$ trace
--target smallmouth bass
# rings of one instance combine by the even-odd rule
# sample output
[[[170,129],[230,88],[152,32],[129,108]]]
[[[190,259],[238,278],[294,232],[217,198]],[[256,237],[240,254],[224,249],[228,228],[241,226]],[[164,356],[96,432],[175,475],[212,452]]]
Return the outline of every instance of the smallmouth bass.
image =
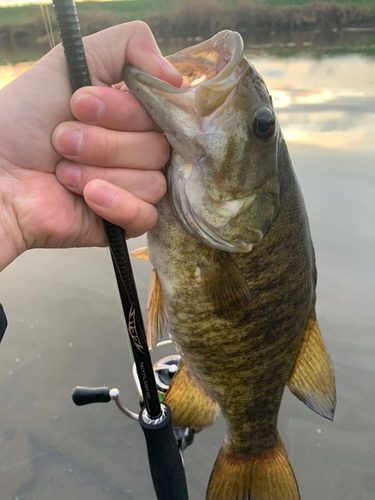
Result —
[[[332,421],[336,402],[333,367],[320,333],[315,313],[316,270],[314,253],[304,202],[286,145],[274,112],[271,97],[262,78],[243,54],[243,41],[237,32],[223,31],[207,41],[179,52],[167,58],[183,75],[183,85],[179,90],[130,66],[124,68],[124,82],[164,131],[172,149],[170,160],[165,170],[169,191],[158,207],[158,223],[148,234],[148,248],[134,255],[151,261],[153,267],[146,317],[146,328],[149,344],[153,347],[167,329],[183,358],[165,399],[172,410],[174,425],[203,429],[213,423],[220,408],[227,425],[226,438],[215,463],[208,486],[207,500],[298,500],[300,496],[295,478],[277,429],[277,419],[285,384],[305,405]]]

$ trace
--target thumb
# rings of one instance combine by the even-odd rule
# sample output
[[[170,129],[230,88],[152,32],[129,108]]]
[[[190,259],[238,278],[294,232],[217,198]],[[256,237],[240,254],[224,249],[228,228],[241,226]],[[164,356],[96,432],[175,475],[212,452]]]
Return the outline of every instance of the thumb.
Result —
[[[182,78],[180,74],[161,54],[160,50],[148,25],[141,21],[135,21],[112,27],[90,36],[84,38],[84,45],[93,85],[111,85],[122,81],[121,72],[125,64],[131,64],[137,67],[142,71],[163,80],[177,87],[181,86]]]

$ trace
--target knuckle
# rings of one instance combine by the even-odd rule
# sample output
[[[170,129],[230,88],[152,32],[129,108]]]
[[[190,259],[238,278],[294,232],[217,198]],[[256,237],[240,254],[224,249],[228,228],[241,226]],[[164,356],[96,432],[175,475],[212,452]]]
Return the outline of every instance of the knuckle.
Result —
[[[158,168],[162,168],[168,161],[170,154],[170,147],[168,142],[165,137],[158,133],[154,133],[154,140],[150,142],[150,154],[152,159],[152,163],[154,167]]]
[[[135,20],[130,23],[134,29],[135,30],[140,33],[142,32],[145,33],[151,33],[151,30],[147,24],[143,21],[139,20]]]
[[[128,205],[127,219],[124,225],[126,229],[133,231],[139,232],[141,234],[147,231],[152,228],[155,224],[157,220],[157,212],[154,206],[137,198],[134,198],[132,203]]]
[[[119,116],[121,116],[122,121],[122,125],[125,130],[130,129],[131,131],[131,126],[135,127],[139,120],[138,121],[139,114],[143,109],[141,106],[132,94],[123,92],[123,97],[120,110],[119,111]]]
[[[156,224],[157,218],[157,211],[154,206],[150,205],[148,205],[146,210],[145,211],[145,216],[143,219],[142,224],[140,221],[140,224],[139,229],[145,232],[149,230]]]
[[[129,223],[133,225],[135,223],[140,223],[141,221],[141,206],[143,202],[138,198],[134,197],[128,202],[127,206],[127,210],[126,217],[127,223]]]
[[[95,150],[96,158],[100,160],[100,165],[105,166],[109,166],[116,165],[120,152],[120,147],[118,141],[108,132],[103,130],[101,131],[100,140],[96,140],[95,146]],[[94,163],[98,164],[98,160]]]
[[[151,183],[152,195],[151,193],[153,203],[156,203],[162,199],[165,194],[167,189],[167,185],[165,177],[161,172],[155,172]]]

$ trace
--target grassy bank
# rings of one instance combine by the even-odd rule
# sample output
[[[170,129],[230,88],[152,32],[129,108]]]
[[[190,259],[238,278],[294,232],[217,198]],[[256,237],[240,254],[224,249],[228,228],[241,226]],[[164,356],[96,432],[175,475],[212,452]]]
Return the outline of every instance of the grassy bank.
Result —
[[[221,0],[204,2],[197,0],[127,0],[114,2],[85,2],[77,4],[82,34],[85,36],[114,25],[136,18],[145,20],[150,26],[159,43],[182,39],[190,42],[199,39],[207,39],[222,29],[230,29],[240,32],[246,42],[257,43],[270,43],[275,35],[299,33],[309,31],[337,37],[336,33],[357,28],[367,31],[373,30],[375,26],[375,8],[358,7],[365,2],[355,2],[357,7],[341,2],[331,2],[325,1],[309,3],[304,0],[295,0],[302,5],[287,5],[275,8],[270,4],[275,0],[255,0],[255,2]],[[25,7],[0,8],[0,48],[13,50],[47,43],[46,26],[39,6],[23,6]],[[49,10],[55,42],[59,39],[52,6]],[[372,0],[372,7],[375,7],[375,0]],[[293,0],[282,0],[288,2]]]
[[[125,19],[133,20],[146,18],[160,15],[161,16],[174,14],[181,10],[192,9],[201,10],[202,4],[211,8],[217,6],[224,11],[233,11],[251,6],[267,9],[267,7],[274,9],[287,6],[293,6],[300,7],[312,3],[308,0],[212,0],[208,2],[203,2],[200,0],[126,0],[122,1],[97,2],[89,1],[77,2],[77,10],[79,15],[98,15],[99,13],[111,18],[116,19],[121,22]],[[41,17],[41,10],[39,5],[26,5],[24,6],[16,6],[0,7],[0,25],[20,25],[29,23],[33,21],[39,21]],[[375,13],[375,0],[335,0],[339,6],[349,6],[357,9],[367,8]],[[319,3],[323,11],[327,4],[331,4],[330,0],[321,0]],[[50,7],[52,18],[53,16],[51,5]]]

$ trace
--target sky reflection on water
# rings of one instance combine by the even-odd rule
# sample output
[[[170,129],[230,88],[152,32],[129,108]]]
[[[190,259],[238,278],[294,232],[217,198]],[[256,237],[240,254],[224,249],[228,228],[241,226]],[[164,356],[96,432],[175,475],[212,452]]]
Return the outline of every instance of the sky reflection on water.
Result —
[[[13,80],[18,76],[28,69],[28,68],[34,64],[31,62],[23,62],[25,63],[9,64],[0,66],[0,89],[2,88]]]
[[[248,57],[263,77],[273,97],[274,104],[283,133],[288,143],[302,143],[332,149],[341,149],[375,155],[373,140],[375,136],[375,58],[356,54],[332,57],[328,56],[317,59],[305,55],[297,57],[287,58],[254,55],[247,53]],[[21,63],[14,65],[0,66],[0,89],[29,67],[33,63]]]
[[[358,55],[349,55],[316,59],[306,57],[285,59],[248,56],[265,80],[273,99],[278,118],[284,135],[288,142],[306,143],[323,147],[375,153],[373,141],[375,134],[375,58]]]

